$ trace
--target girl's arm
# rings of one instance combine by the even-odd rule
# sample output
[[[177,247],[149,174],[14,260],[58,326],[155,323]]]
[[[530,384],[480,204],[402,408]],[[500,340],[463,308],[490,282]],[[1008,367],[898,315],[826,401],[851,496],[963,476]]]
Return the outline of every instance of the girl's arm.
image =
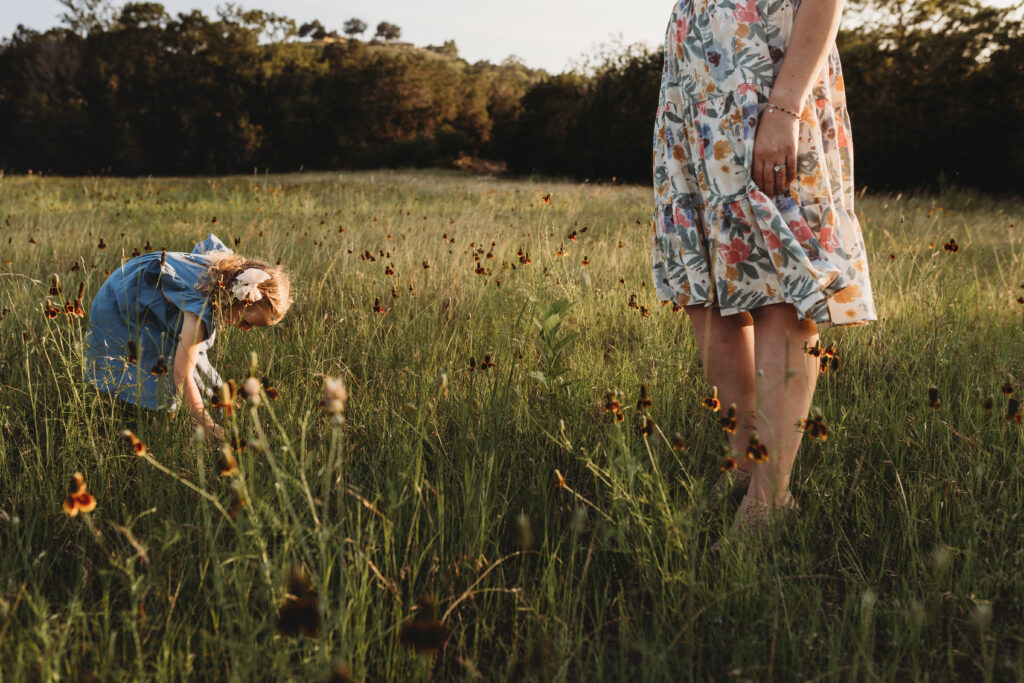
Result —
[[[184,395],[184,399],[193,422],[197,425],[201,425],[216,438],[223,438],[223,429],[215,424],[206,412],[200,393],[193,376],[201,343],[205,338],[204,325],[194,313],[184,312],[184,318],[173,366],[175,389]]]
[[[794,20],[790,41],[768,102],[801,114],[816,77],[824,66],[838,31],[844,0],[802,0]],[[755,184],[770,196],[783,192],[796,177],[797,163],[797,138],[799,130],[799,120],[785,112],[764,110],[756,135],[751,172]],[[773,166],[785,164],[786,170],[776,173]]]

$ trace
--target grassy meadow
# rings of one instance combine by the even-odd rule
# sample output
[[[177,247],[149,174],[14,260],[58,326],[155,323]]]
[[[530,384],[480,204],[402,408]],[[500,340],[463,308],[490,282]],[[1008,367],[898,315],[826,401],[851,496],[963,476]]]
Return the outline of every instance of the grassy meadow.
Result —
[[[835,343],[841,364],[820,376],[815,401],[831,431],[827,441],[804,440],[792,479],[802,518],[776,545],[721,558],[708,549],[733,518],[728,504],[703,521],[699,512],[718,473],[727,437],[701,401],[709,392],[685,314],[657,304],[650,278],[651,188],[483,178],[453,173],[405,171],[182,179],[0,177],[0,680],[326,680],[341,662],[355,680],[1024,680],[1024,440],[1002,390],[1008,374],[1024,389],[1024,204],[955,191],[938,197],[863,196],[859,202],[880,321],[822,333],[822,344]],[[248,442],[233,476],[218,477],[219,445],[196,441],[187,418],[120,409],[81,381],[89,305],[105,274],[138,247],[186,251],[211,231],[243,253],[280,262],[292,275],[294,306],[280,326],[246,333],[222,327],[210,358],[221,373],[241,383],[254,368],[279,394],[252,408],[239,400],[225,427]],[[303,596],[323,614],[317,636],[282,634],[277,610]],[[84,318],[42,313],[54,273],[62,279],[61,306],[84,284]],[[73,472],[81,472],[98,507],[71,519],[61,509]],[[341,423],[318,408],[325,377],[343,377],[350,394]],[[403,647],[400,635],[442,628],[436,656]],[[649,387],[654,433],[638,435],[636,404],[641,382]],[[311,590],[287,599],[289,571],[298,564],[307,568]],[[618,423],[603,411],[607,391],[617,391],[626,419]],[[133,428],[149,449],[139,458],[119,434]],[[929,406],[930,385],[937,386],[942,409]],[[677,432],[687,448],[669,446]]]

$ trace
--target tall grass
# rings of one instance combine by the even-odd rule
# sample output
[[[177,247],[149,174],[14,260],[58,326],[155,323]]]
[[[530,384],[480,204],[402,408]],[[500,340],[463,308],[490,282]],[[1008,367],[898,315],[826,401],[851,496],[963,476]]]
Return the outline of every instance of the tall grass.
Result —
[[[322,679],[342,660],[363,681],[417,678],[565,680],[1024,680],[1024,498],[1021,426],[1005,419],[1004,376],[1024,374],[1024,206],[956,192],[940,197],[863,197],[859,203],[880,321],[822,334],[839,349],[840,368],[821,375],[815,400],[831,430],[828,441],[804,441],[792,480],[802,519],[772,547],[720,558],[708,549],[733,516],[727,505],[703,523],[699,512],[721,460],[725,436],[700,399],[709,392],[685,315],[657,304],[649,278],[649,188],[482,179],[443,173],[381,172],[193,179],[0,178],[0,341],[0,673],[3,680],[104,679]],[[134,247],[187,251],[211,230],[244,254],[279,259],[293,276],[295,305],[279,327],[246,333],[220,331],[212,360],[224,376],[244,381],[252,354],[281,397],[250,408],[240,402],[225,427],[249,442],[234,477],[217,476],[218,445],[196,442],[187,419],[114,406],[81,381],[86,319],[41,314],[52,274],[60,273],[65,299],[84,281],[87,300]],[[287,637],[275,627],[290,566],[307,566],[323,615],[318,637]],[[435,658],[401,648],[397,634],[428,598],[450,634]],[[71,473],[82,471],[98,509],[71,519],[60,510]],[[351,394],[342,423],[318,410],[323,377],[343,376]],[[637,434],[635,404],[641,381],[649,387],[655,429],[649,439]],[[617,391],[627,419],[618,424],[603,412],[607,391]],[[138,458],[119,435],[127,427],[137,431],[150,452]],[[928,406],[928,386],[938,386],[942,410]],[[667,437],[679,432],[687,450],[672,450]],[[561,327],[537,333],[550,314]],[[952,236],[960,251],[942,249]]]

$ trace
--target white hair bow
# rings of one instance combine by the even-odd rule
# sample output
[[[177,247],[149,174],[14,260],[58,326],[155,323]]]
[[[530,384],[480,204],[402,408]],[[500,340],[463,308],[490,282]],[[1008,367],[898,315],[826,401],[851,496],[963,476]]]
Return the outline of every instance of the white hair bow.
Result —
[[[235,282],[232,288],[232,293],[235,299],[252,302],[259,301],[263,296],[258,287],[259,284],[271,278],[269,274],[263,270],[255,268],[250,268],[243,271],[235,278]]]

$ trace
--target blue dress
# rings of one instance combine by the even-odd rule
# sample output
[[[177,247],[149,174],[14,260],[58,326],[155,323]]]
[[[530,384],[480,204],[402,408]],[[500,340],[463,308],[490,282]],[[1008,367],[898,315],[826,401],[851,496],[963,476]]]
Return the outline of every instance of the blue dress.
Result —
[[[126,402],[153,410],[177,408],[172,366],[185,312],[193,313],[203,321],[207,337],[202,343],[193,377],[201,393],[209,396],[222,379],[208,361],[207,352],[214,342],[216,324],[210,302],[195,286],[206,273],[211,263],[208,253],[229,250],[218,237],[210,233],[208,238],[196,244],[191,253],[169,252],[161,266],[162,252],[151,252],[129,260],[109,276],[95,296],[91,307],[87,342],[85,378],[100,389]]]

